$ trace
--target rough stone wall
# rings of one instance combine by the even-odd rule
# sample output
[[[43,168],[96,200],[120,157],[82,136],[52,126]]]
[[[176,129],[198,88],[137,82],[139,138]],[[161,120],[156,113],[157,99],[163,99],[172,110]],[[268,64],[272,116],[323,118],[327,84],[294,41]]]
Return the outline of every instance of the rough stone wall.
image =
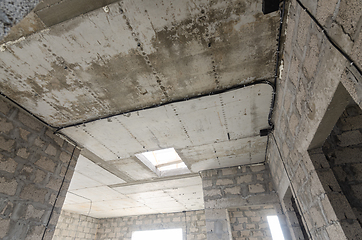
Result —
[[[25,239],[32,239],[37,240],[41,238],[48,220],[58,192],[59,192],[64,175],[74,147],[67,142],[56,136],[44,125],[7,101],[7,100],[0,98],[0,145],[0,238],[6,240],[14,239],[18,240]],[[51,239],[73,172],[79,153],[77,149],[73,156],[69,170],[67,174],[53,213],[51,216],[50,224],[44,239]]]
[[[231,228],[233,240],[273,240],[271,234],[267,220],[267,216],[273,215],[277,215],[274,206],[270,205],[271,206],[265,206],[245,207],[241,208],[229,209]]]
[[[173,213],[149,215],[134,216],[117,218],[101,219],[98,230],[97,237],[98,240],[106,240],[116,239],[131,240],[132,232],[146,230],[156,230],[178,228],[183,228],[183,235],[185,240],[193,240],[206,239],[205,218],[205,213],[202,209],[198,211],[192,211],[177,213]]]
[[[53,240],[71,240],[75,239],[80,240],[92,240],[96,239],[96,236],[100,220],[95,218],[90,217],[73,213],[62,211],[61,213],[54,233]]]
[[[262,205],[279,204],[279,200],[272,184],[272,180],[269,169],[267,165],[253,165],[249,166],[244,166],[202,171],[201,174],[203,186],[205,208],[206,226],[208,239],[232,239],[232,232],[230,218],[228,211],[231,208],[239,208],[245,206],[253,206]]]
[[[341,113],[338,109],[346,103],[347,99],[338,99],[338,93],[346,89],[355,102],[361,106],[362,95],[360,91],[362,84],[356,80],[360,75],[353,73],[345,58],[327,41],[325,36],[302,8],[294,0],[286,7],[289,11],[287,16],[286,39],[282,56],[283,64],[283,70],[277,84],[277,98],[273,119],[275,126],[274,134],[269,136],[268,160],[275,186],[281,200],[289,186],[295,196],[307,230],[316,239],[346,239],[336,215],[332,208],[329,198],[326,194],[328,190],[324,188],[307,151],[319,146],[316,139],[325,137],[321,132],[332,131],[325,126],[333,126]],[[362,2],[358,0],[326,0],[312,1],[303,0],[301,1],[325,28],[330,35],[356,63],[361,69],[361,46]],[[334,99],[336,104],[331,107]]]

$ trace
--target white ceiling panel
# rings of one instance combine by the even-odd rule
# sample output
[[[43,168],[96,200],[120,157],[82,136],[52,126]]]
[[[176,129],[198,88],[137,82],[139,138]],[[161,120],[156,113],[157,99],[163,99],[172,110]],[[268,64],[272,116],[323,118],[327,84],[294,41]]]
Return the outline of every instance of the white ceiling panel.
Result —
[[[121,183],[125,183],[125,181],[119,178],[113,174],[94,163],[82,155],[80,155],[77,162],[76,166],[75,171],[81,173],[81,174],[101,183],[105,185],[108,185]]]
[[[112,164],[118,169],[125,172],[134,179],[137,180],[148,179],[157,177],[157,174],[146,167],[140,165],[144,163],[139,163],[138,161],[134,159],[135,157],[131,158],[129,158],[112,161],[107,161]]]
[[[85,197],[94,201],[100,201],[118,199],[122,199],[127,197],[116,191],[115,191],[107,186],[98,186],[100,187],[87,188],[75,190],[72,190],[70,191],[78,195]]]
[[[75,171],[72,178],[69,188],[69,190],[72,190],[81,189],[95,187],[103,185],[103,184],[88,177],[82,174]]]
[[[127,195],[135,193],[139,193],[153,191],[165,189],[170,189],[174,188],[198,185],[202,185],[201,177],[197,176],[198,177],[192,177],[180,179],[171,180],[167,181],[160,181],[148,183],[139,184],[133,185],[116,187],[112,187],[114,190]]]
[[[87,199],[81,196],[75,195],[75,194],[70,192],[69,190],[66,195],[66,197],[64,203],[65,204],[72,204],[85,203],[89,203],[92,201],[89,199]]]
[[[73,127],[62,130],[104,160],[115,160],[119,158],[127,158],[148,150],[156,150],[169,147],[181,149],[191,146],[195,147],[215,142],[240,139],[257,135],[261,129],[269,127],[267,120],[269,112],[272,92],[272,88],[266,84],[259,84],[223,93],[176,103],[122,115],[89,123],[78,128]],[[76,131],[76,134],[72,134],[72,130]],[[80,130],[85,133],[78,134]]]

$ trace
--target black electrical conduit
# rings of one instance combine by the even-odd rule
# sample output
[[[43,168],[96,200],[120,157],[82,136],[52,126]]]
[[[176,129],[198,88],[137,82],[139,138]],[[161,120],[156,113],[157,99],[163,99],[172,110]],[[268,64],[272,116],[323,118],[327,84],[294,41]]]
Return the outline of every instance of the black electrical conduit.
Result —
[[[273,94],[273,99],[275,99],[275,87],[273,83],[268,80],[257,80],[250,83],[236,85],[232,87],[221,90],[214,91],[210,93],[203,94],[187,98],[176,100],[154,105],[147,107],[129,111],[122,112],[95,119],[93,119],[73,124],[68,125],[61,127],[56,128],[55,134],[56,133],[63,129],[71,127],[75,127],[81,125],[86,124],[97,121],[107,119],[113,117],[124,115],[131,113],[138,112],[138,111],[151,109],[176,103],[196,99],[203,97],[215,95],[235,90],[240,89],[251,86],[262,84],[266,84],[272,87]],[[268,119],[270,125],[271,121],[271,117],[270,119]],[[270,112],[268,116],[271,116]]]
[[[45,226],[45,228],[41,239],[43,240],[45,236],[45,234],[49,226],[50,221],[54,211],[56,204],[65,181],[68,170],[69,170],[70,164],[73,158],[75,150],[77,147],[77,145],[75,145],[73,150],[69,161],[60,186],[53,204],[47,223]]]

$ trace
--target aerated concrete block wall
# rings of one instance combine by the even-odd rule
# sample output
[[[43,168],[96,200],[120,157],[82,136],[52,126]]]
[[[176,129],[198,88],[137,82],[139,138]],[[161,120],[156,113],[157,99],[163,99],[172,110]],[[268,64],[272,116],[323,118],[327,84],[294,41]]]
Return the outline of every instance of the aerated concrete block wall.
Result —
[[[347,107],[339,119],[333,130],[320,151],[315,151],[316,153],[311,157],[316,168],[319,176],[330,200],[334,210],[348,239],[362,239],[362,234],[361,223],[362,217],[362,155],[362,110],[356,105],[352,105]],[[317,159],[313,157],[317,155]]]
[[[132,234],[134,231],[151,230],[171,229],[176,228],[183,228],[183,240],[195,240],[206,239],[205,218],[205,213],[202,209],[198,211],[189,211],[185,212],[161,214],[147,215],[123,217],[117,218],[102,219],[101,218],[97,234],[97,240],[110,240],[114,239],[131,240]]]
[[[230,220],[231,226],[232,236],[234,240],[272,240],[271,232],[267,220],[267,216],[278,215],[273,205],[268,206],[243,207],[241,208],[229,209]]]
[[[71,240],[75,239],[80,240],[92,240],[96,239],[97,232],[101,219],[98,219],[70,212],[62,211],[61,213],[54,233],[53,240]]]
[[[259,208],[261,206],[279,204],[279,200],[272,184],[272,180],[268,166],[263,164],[257,165],[235,167],[213,170],[202,171],[201,174],[204,194],[205,212],[207,235],[207,239],[238,239],[239,233],[233,235],[232,222],[230,218],[229,209],[256,206]],[[250,236],[252,240],[254,236]]]
[[[52,210],[57,195],[60,190],[60,195],[57,201],[44,239],[51,239],[57,222],[79,153],[77,148],[71,160],[71,154],[75,147],[57,136],[40,122],[15,106],[2,97],[0,100],[0,143],[0,239],[7,240],[13,240],[32,239],[37,240],[41,239]],[[64,186],[60,189],[69,162],[70,160],[70,167],[65,177]]]
[[[274,181],[280,199],[282,202],[287,189],[291,189],[307,232],[315,239],[347,239],[336,214],[333,209],[328,191],[323,185],[309,154],[315,149],[321,147],[341,114],[351,98],[361,107],[362,101],[362,84],[361,77],[343,56],[327,40],[322,32],[297,2],[293,0],[287,6],[288,11],[286,31],[286,39],[282,56],[283,70],[277,84],[276,104],[273,119],[275,126],[274,134],[269,136],[268,161]],[[322,25],[332,38],[354,61],[361,69],[362,57],[362,36],[361,32],[362,24],[362,2],[358,0],[324,0],[314,1],[300,0]]]

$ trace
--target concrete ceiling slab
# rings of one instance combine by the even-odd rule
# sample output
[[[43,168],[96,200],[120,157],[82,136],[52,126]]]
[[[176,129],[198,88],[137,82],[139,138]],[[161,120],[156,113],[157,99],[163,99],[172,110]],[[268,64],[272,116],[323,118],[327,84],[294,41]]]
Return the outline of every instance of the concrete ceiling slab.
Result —
[[[55,126],[62,126],[116,113],[137,109],[207,93],[260,79],[272,78],[274,67],[273,54],[275,50],[278,18],[278,13],[265,15],[261,14],[261,1],[240,1],[196,2],[187,0],[177,1],[168,1],[154,0],[146,3],[142,1],[124,1],[108,5],[110,11],[105,11],[101,8],[78,16],[19,40],[6,42],[1,46],[0,59],[0,87],[5,94],[47,122]]]

